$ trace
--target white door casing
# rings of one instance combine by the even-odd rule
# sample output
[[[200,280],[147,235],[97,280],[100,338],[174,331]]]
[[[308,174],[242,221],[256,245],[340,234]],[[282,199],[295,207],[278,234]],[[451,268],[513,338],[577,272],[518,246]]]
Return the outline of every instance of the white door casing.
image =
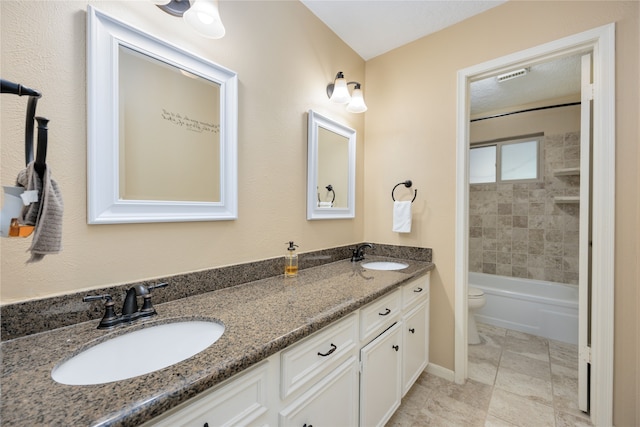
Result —
[[[469,85],[471,81],[478,80],[511,69],[566,56],[589,52],[593,54],[593,143],[592,206],[592,264],[591,373],[590,398],[591,419],[594,425],[611,425],[613,420],[613,346],[614,270],[615,160],[615,23],[603,26],[460,70],[457,81],[456,192],[455,273],[455,345],[454,378],[457,383],[464,383],[467,377],[467,343],[468,225],[468,191],[469,105]]]

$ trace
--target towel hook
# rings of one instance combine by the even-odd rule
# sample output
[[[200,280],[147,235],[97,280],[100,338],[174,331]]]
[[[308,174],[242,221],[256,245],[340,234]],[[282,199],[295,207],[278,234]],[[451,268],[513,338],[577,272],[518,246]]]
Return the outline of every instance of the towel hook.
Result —
[[[407,180],[403,182],[401,182],[399,183],[394,186],[392,190],[392,197],[393,201],[397,201],[396,200],[394,196],[394,192],[397,187],[401,185],[403,185],[407,188],[409,188],[412,186],[412,182],[411,180]],[[415,200],[417,196],[417,189],[414,189],[414,196],[412,200],[411,199],[412,204]]]
[[[34,167],[40,176],[44,173],[46,158],[48,131],[47,125],[48,119],[39,117],[35,117],[38,99],[42,97],[42,93],[36,90],[4,79],[0,79],[0,93],[8,93],[20,96],[29,96],[26,115],[25,126],[25,163],[27,165],[34,160],[34,149],[33,145],[34,125],[34,118],[38,123],[37,153]]]

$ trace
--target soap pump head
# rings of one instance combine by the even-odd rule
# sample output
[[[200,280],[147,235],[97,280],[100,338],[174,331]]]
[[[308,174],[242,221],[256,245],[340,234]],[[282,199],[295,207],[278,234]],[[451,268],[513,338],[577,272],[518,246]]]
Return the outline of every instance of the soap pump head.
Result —
[[[289,251],[295,251],[295,248],[299,246],[297,245],[295,245],[293,241],[289,241],[288,244],[289,242],[289,247],[286,249]]]

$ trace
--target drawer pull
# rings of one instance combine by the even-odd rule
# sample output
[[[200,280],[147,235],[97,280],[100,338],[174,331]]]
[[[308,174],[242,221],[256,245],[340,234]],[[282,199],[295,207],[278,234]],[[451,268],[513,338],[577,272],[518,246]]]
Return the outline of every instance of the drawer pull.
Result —
[[[413,328],[409,328],[409,330],[413,335],[415,333],[415,329]]]
[[[203,426],[204,427],[209,427],[208,423],[206,421]]]
[[[328,356],[334,352],[337,348],[337,346],[332,343],[330,344],[332,348],[326,353],[323,354],[323,353],[318,352],[317,354],[320,356],[324,357]]]
[[[392,347],[396,352],[399,351],[399,346],[397,345],[392,345]]]
[[[419,293],[423,291],[423,289],[419,287],[420,288],[414,289],[413,293],[414,292],[415,293]]]
[[[305,427],[313,427],[311,424],[307,425],[306,423],[302,426]]]
[[[390,314],[391,310],[388,308],[385,309],[387,310],[383,313],[379,313],[380,316],[385,316],[389,314]]]

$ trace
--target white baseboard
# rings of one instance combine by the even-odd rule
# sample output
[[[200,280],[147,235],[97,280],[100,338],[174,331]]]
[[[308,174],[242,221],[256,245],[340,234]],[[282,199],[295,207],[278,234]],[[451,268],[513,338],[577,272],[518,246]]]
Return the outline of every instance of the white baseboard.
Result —
[[[426,372],[449,381],[454,382],[455,378],[454,377],[454,371],[442,367],[433,363],[429,363],[425,369]]]

